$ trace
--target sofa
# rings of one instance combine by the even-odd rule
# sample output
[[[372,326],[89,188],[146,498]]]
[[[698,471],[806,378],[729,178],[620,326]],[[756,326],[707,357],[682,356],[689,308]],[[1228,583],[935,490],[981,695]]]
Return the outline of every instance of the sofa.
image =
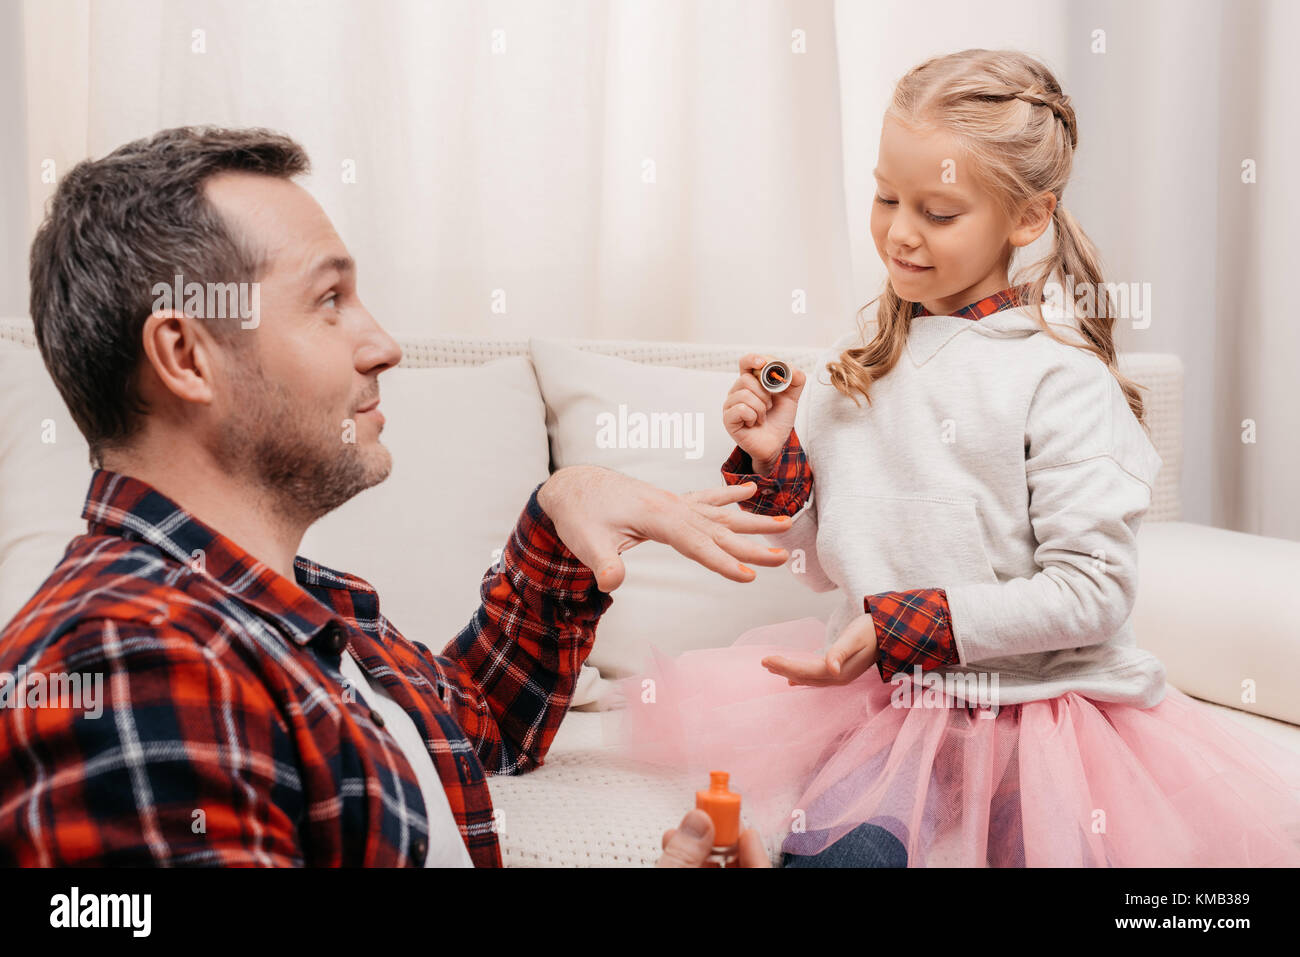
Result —
[[[491,570],[532,489],[556,469],[582,463],[605,465],[677,493],[721,484],[719,467],[733,446],[721,423],[721,407],[742,354],[755,351],[783,357],[812,374],[822,354],[818,348],[638,341],[432,337],[402,341],[403,363],[379,378],[393,474],[313,526],[302,543],[301,554],[361,576],[379,588],[385,614],[407,637],[439,650],[474,615],[485,573]],[[570,709],[542,766],[526,775],[490,779],[506,866],[644,866],[658,859],[662,832],[678,823],[707,779],[626,761],[610,746],[610,720],[621,703],[618,680],[639,672],[652,648],[668,654],[730,643],[745,630],[774,621],[830,615],[835,593],[814,594],[784,568],[758,568],[755,582],[733,583],[692,563],[666,546],[650,541],[623,554],[628,572],[600,626]],[[1122,370],[1144,386],[1152,439],[1164,463],[1140,536],[1140,587],[1133,618],[1138,641],[1165,662],[1169,683],[1292,751],[1300,750],[1300,613],[1275,601],[1300,579],[1300,544],[1182,522],[1180,508],[1182,366],[1174,355],[1123,355]],[[0,623],[7,621],[55,565],[70,538],[85,531],[80,512],[91,471],[85,444],[43,367],[28,319],[0,320],[0,601]],[[1214,594],[1232,596],[1227,602],[1198,600]]]

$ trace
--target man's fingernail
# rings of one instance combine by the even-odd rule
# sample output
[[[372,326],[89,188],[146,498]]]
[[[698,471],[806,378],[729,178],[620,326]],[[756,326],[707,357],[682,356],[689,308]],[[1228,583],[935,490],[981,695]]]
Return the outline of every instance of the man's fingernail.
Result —
[[[791,518],[788,516],[777,516],[775,521],[783,523],[791,521]]]
[[[693,838],[698,839],[702,838],[706,835],[707,831],[702,815],[690,814],[684,821],[680,831]]]

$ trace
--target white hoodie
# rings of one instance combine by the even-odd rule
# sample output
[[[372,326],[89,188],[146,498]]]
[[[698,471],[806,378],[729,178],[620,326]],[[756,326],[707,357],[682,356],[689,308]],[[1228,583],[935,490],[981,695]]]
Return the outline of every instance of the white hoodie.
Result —
[[[949,316],[916,316],[900,360],[859,406],[830,385],[825,363],[860,341],[856,330],[837,341],[817,363],[801,399],[796,429],[814,474],[813,496],[786,532],[769,539],[805,555],[804,583],[819,593],[839,586],[845,598],[827,623],[827,643],[864,610],[863,597],[887,591],[942,587],[947,594],[960,663],[937,672],[997,673],[997,705],[1051,698],[1070,690],[1095,699],[1153,707],[1165,694],[1164,668],[1157,658],[1136,647],[1130,619],[1137,588],[1136,536],[1161,460],[1108,368],[1094,355],[1046,336],[1026,307],[974,319]],[[1076,325],[1052,323],[1061,338],[1083,341]],[[961,697],[961,681],[949,682]]]

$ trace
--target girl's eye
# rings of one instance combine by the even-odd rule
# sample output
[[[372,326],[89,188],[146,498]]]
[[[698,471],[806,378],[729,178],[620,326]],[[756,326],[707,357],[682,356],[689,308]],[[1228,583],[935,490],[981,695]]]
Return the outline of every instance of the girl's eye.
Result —
[[[943,216],[927,213],[927,217],[932,221],[938,224],[943,224],[952,222],[957,218],[957,214]],[[897,200],[890,200],[877,195],[875,201],[882,206],[891,207],[899,205]]]

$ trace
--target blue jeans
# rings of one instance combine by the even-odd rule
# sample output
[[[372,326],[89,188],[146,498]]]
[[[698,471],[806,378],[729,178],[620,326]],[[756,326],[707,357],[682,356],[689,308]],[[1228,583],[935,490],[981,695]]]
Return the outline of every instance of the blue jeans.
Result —
[[[782,867],[907,867],[907,854],[904,845],[889,831],[877,825],[863,823],[828,847],[813,855],[797,855],[786,852],[782,856]]]

